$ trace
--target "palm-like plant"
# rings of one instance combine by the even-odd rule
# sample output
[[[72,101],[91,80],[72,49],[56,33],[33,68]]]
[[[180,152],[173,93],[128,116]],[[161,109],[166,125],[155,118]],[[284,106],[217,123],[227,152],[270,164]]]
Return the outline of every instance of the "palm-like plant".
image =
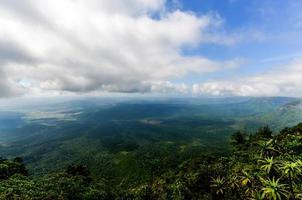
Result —
[[[243,186],[245,191],[245,195],[249,196],[253,196],[254,191],[255,187],[254,189],[253,184],[254,179],[253,175],[244,170],[242,170],[241,181],[241,186]]]
[[[273,179],[269,179],[265,180],[266,179],[261,179],[262,182],[264,186],[262,189],[262,197],[271,200],[281,200],[288,196],[287,195],[286,184],[283,184],[279,183],[279,181],[280,179],[275,180],[274,176]]]
[[[271,140],[265,141],[261,140],[263,141],[258,142],[259,152],[261,157],[271,157],[273,153],[280,153],[277,146],[276,141],[273,139],[269,139]]]
[[[264,170],[267,174],[270,174],[271,170],[275,168],[277,163],[275,161],[273,158],[274,157],[269,157],[271,158],[267,158],[257,161],[261,164],[260,169]]]
[[[302,193],[296,195],[297,199],[302,199]]]
[[[238,179],[238,176],[236,175],[231,175],[233,176],[230,176],[228,181],[228,185],[232,190],[236,190],[241,187],[240,186]]]
[[[253,177],[252,175],[251,175],[247,172],[243,170],[242,173],[242,177],[241,175],[242,179],[241,182],[243,186],[245,186],[252,183]]]
[[[174,183],[170,185],[170,188],[172,192],[172,198],[176,200],[184,199],[184,191],[187,191],[188,189],[186,185],[182,180],[178,179],[177,179]]]
[[[224,178],[218,177],[216,178],[212,178],[211,185],[210,185],[213,190],[214,188],[214,190],[217,196],[218,195],[224,195],[225,191],[225,186],[226,180]]]
[[[240,177],[239,177],[235,174],[228,177],[228,183],[227,181],[228,189],[229,187],[232,193],[232,195],[236,195],[237,197],[241,196],[241,190]]]
[[[293,187],[294,180],[295,180],[297,176],[302,174],[302,161],[300,160],[299,160],[295,162],[287,161],[283,162],[279,168],[285,176],[287,176],[288,181],[289,185],[291,199],[295,199],[295,195]]]
[[[264,200],[264,198],[260,192],[256,191],[255,193],[254,191],[251,198],[248,199],[253,200]]]

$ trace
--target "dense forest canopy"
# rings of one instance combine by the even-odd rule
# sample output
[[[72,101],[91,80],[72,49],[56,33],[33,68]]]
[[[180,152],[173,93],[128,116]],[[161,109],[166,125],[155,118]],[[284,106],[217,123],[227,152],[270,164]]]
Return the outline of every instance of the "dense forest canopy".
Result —
[[[102,176],[118,172],[119,176],[130,175],[135,179],[138,170],[144,178],[153,169],[143,170],[138,160],[149,160],[154,157],[161,158],[168,161],[163,166],[177,166],[184,160],[201,156],[199,152],[223,155],[228,154],[230,135],[239,130],[249,133],[256,132],[258,128],[267,125],[276,133],[286,126],[293,126],[302,121],[301,100],[296,98],[275,97],[271,98],[184,98],[130,99],[102,98],[46,103],[16,106],[6,111],[0,111],[0,156],[7,158],[22,157],[30,173],[37,175],[58,171],[72,164],[85,164],[91,172]],[[132,163],[139,163],[127,170]],[[143,166],[149,166],[145,162]],[[159,169],[165,168],[160,165]]]
[[[302,124],[290,128],[284,128],[279,134],[273,135],[271,130],[267,127],[260,128],[257,132],[249,135],[243,132],[236,132],[231,135],[230,142],[232,146],[231,152],[227,157],[202,151],[198,152],[201,156],[181,161],[180,165],[173,159],[162,158],[150,159],[147,154],[156,153],[158,147],[162,151],[174,152],[173,148],[157,146],[153,152],[143,152],[140,160],[132,165],[141,164],[142,170],[149,171],[143,178],[139,171],[136,178],[126,175],[122,178],[111,175],[101,177],[91,173],[85,165],[74,165],[55,173],[51,173],[41,176],[29,175],[21,157],[13,160],[0,159],[0,199],[66,199],[70,200],[83,199],[197,199],[267,199],[279,200],[284,199],[302,199]],[[131,171],[131,165],[126,166]]]

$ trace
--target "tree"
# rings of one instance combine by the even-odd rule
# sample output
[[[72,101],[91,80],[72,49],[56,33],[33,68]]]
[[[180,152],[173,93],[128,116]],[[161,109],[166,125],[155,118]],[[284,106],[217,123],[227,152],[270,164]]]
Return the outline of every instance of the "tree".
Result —
[[[76,165],[74,166],[68,166],[67,171],[66,169],[66,173],[71,175],[74,176],[81,176],[87,181],[91,181],[90,173],[86,166],[82,165]]]
[[[240,131],[238,131],[234,133],[231,136],[231,143],[232,145],[240,150],[241,150],[244,145],[246,144],[247,140],[247,135],[244,133]]]
[[[257,138],[269,139],[272,138],[273,131],[272,133],[271,129],[267,126],[264,127],[259,129],[258,130],[255,135]]]
[[[14,160],[10,160],[2,159],[0,161],[0,179],[7,179],[12,176],[16,174],[20,174],[24,176],[28,176],[28,172],[23,162],[22,158],[15,158]]]

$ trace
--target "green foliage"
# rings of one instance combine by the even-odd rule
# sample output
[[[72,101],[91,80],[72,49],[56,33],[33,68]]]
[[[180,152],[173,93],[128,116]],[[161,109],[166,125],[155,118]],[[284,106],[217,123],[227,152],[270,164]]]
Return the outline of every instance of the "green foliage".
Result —
[[[245,149],[247,144],[247,135],[244,133],[240,131],[236,131],[235,133],[231,135],[231,142],[230,142],[231,144],[235,149],[237,151]]]
[[[72,200],[123,199],[177,200],[194,199],[217,200],[224,199],[229,200],[252,199],[275,200],[290,199],[294,200],[302,198],[302,160],[301,143],[302,123],[300,125],[282,130],[280,134],[272,135],[268,127],[261,129],[252,136],[238,131],[232,135],[230,140],[234,148],[230,154],[224,154],[198,147],[198,141],[187,143],[164,141],[155,144],[137,148],[133,152],[123,151],[111,154],[102,149],[92,152],[88,149],[82,148],[77,152],[87,156],[76,164],[67,166],[58,171],[41,175],[29,175],[21,158],[17,158],[12,160],[0,159],[0,200]],[[86,163],[89,167],[82,164]]]
[[[0,200],[33,200],[31,199],[40,200],[48,199],[69,200],[80,200],[85,199],[89,200],[104,199],[109,199],[113,197],[108,192],[108,187],[104,181],[100,180],[97,182],[92,182],[88,174],[87,169],[83,166],[71,166],[64,172],[56,173],[41,177],[35,178],[27,177],[21,174],[20,171],[15,171],[15,173],[0,182]],[[18,164],[14,161],[10,161],[8,162]],[[11,164],[11,168],[15,166]],[[11,170],[9,166],[8,170]]]
[[[0,158],[0,180],[3,179],[7,179],[13,175],[16,174],[20,174],[25,176],[28,175],[28,171],[26,169],[24,164],[23,163],[23,159],[18,157],[13,160],[12,161]]]
[[[286,184],[282,184],[278,182],[280,182],[280,179],[275,180],[275,178],[271,179],[267,178],[269,179],[261,179],[263,186],[263,187],[261,190],[263,191],[262,196],[263,198],[277,200],[281,200],[287,197],[287,188]]]
[[[273,131],[272,133],[271,129],[267,126],[266,126],[262,128],[261,128],[256,132],[254,136],[257,138],[267,139],[272,138]]]
[[[225,192],[224,189],[225,191],[226,184],[225,186],[226,182],[225,179],[220,177],[216,177],[218,178],[213,178],[211,182],[212,184],[210,185],[216,195],[220,195],[223,196]]]
[[[273,136],[267,127],[259,130],[255,135],[251,135],[247,141],[247,148],[233,153],[236,155],[236,159],[232,159],[228,164],[230,166],[222,178],[220,175],[217,180],[224,180],[228,184],[224,184],[224,195],[226,199],[266,199],[270,200],[295,199],[301,199],[302,177],[302,155],[298,148],[301,144],[296,141],[301,139],[300,138],[302,131],[302,123],[292,128],[287,128],[281,131],[280,134]],[[234,174],[241,177],[241,182],[239,186],[235,191],[234,188],[234,183],[229,182],[235,182],[234,178]],[[217,188],[217,184],[212,186],[213,189]],[[247,152],[250,156],[245,156]],[[214,193],[213,197],[218,194]]]
[[[276,162],[275,162],[273,157],[269,157],[271,158],[265,158],[258,161],[261,164],[260,169],[265,171],[267,174],[271,174],[270,173],[273,168],[274,170],[276,166]]]

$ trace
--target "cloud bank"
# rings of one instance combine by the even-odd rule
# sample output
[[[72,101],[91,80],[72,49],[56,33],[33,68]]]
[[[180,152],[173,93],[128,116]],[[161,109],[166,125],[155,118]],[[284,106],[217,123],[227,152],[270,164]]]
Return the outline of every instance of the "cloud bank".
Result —
[[[1,75],[0,88],[1,96],[28,95],[37,95],[45,93],[60,93],[64,92],[83,93],[96,91],[119,92],[160,92],[172,90],[168,83],[169,80],[180,78],[192,73],[204,74],[237,65],[236,61],[229,61],[221,62],[208,59],[202,56],[182,56],[182,48],[187,47],[193,48],[203,43],[215,41],[218,35],[211,39],[209,32],[219,24],[219,17],[212,15],[197,16],[193,13],[184,12],[179,10],[168,11],[163,0],[63,0],[46,0],[42,1],[28,0],[21,1],[13,0],[0,0],[0,7],[0,34],[0,69]]]
[[[206,83],[196,84],[192,85],[192,92],[196,94],[212,95],[219,96],[281,96],[285,96],[302,97],[302,59],[295,59],[292,63],[287,65],[281,66],[276,70],[268,71],[267,73],[237,78],[232,80],[216,81],[211,81]]]
[[[183,53],[183,49],[193,49],[207,43],[230,46],[235,44],[239,41],[244,40],[242,34],[230,36],[223,32],[219,32],[224,20],[216,13],[200,15],[180,10],[168,8],[165,0],[45,0],[41,1],[31,0],[0,0],[0,55],[0,97],[23,96],[55,95],[75,93],[80,94],[104,92],[141,93],[174,93],[204,95],[238,95],[242,96],[281,95],[294,95],[301,92],[301,61],[297,61],[279,71],[273,71],[266,74],[252,76],[235,80],[214,81],[192,84],[182,83],[174,84],[177,80],[183,79],[191,74],[200,75],[232,69],[242,63],[240,59],[221,61],[210,59],[201,55],[190,56]],[[259,39],[259,34],[252,32],[247,34]]]

